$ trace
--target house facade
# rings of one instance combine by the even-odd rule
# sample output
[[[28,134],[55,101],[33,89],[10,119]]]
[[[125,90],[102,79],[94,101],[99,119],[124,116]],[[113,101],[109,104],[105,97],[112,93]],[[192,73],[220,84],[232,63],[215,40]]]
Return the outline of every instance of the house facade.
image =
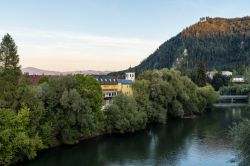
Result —
[[[116,77],[110,76],[102,75],[100,76],[95,76],[97,81],[98,81],[100,85],[103,92],[104,101],[105,100],[109,100],[118,95],[118,81]]]
[[[242,83],[245,83],[245,78],[242,76],[236,76],[232,78],[231,82],[234,83],[240,83],[238,84]]]
[[[223,76],[232,76],[234,74],[230,71],[223,71],[221,72]]]
[[[100,85],[103,92],[103,96],[105,103],[105,105],[109,104],[113,97],[117,96],[120,92],[121,93],[128,95],[133,95],[132,88],[132,84],[135,79],[135,73],[125,73],[125,79],[118,79],[115,77],[114,76],[100,75],[95,76]]]
[[[129,95],[133,95],[132,88],[132,80],[120,79],[118,79],[118,91],[123,93],[124,94]]]

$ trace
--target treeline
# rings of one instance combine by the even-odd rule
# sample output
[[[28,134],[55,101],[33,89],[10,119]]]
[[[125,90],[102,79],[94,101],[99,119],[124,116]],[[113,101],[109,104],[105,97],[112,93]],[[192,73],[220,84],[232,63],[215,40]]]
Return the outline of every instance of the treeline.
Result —
[[[182,118],[185,116],[189,116],[202,113],[206,109],[212,108],[212,104],[217,101],[218,95],[211,86],[199,87],[191,81],[188,77],[182,76],[180,72],[173,70],[164,69],[160,70],[146,71],[140,74],[137,80],[133,84],[133,96],[120,95],[115,98],[110,106],[106,108],[105,112],[107,116],[109,131],[122,133],[127,132],[132,132],[136,130],[143,129],[147,124],[154,123],[165,123],[167,118]]]
[[[81,75],[56,77],[41,80],[39,85],[31,85],[28,74],[21,77],[20,65],[18,65],[19,61],[19,57],[17,53],[17,47],[10,35],[6,34],[3,39],[0,46],[0,165],[8,165],[25,158],[31,159],[35,157],[38,150],[55,146],[62,144],[72,144],[76,143],[80,140],[105,133],[105,116],[101,109],[103,102],[102,95],[102,91],[97,81],[93,77]]]
[[[218,70],[229,70],[233,71],[234,69],[240,72],[244,67],[250,64],[250,46],[250,17],[243,17],[245,18],[230,19],[214,18],[210,18],[203,22],[198,23],[191,26],[180,33],[174,37],[164,43],[152,54],[148,58],[144,60],[137,66],[133,68],[127,69],[130,71],[141,72],[141,71],[157,69],[168,68],[194,68],[200,60],[205,63],[204,64],[207,70],[217,69]],[[120,73],[113,73],[116,74],[122,74]]]
[[[221,88],[220,93],[224,95],[249,95],[250,91],[250,84],[243,84],[241,85],[234,85],[223,87]]]
[[[0,165],[10,165],[26,158],[30,159],[34,158],[39,150],[56,146],[63,144],[75,144],[81,140],[108,133],[118,133],[133,132],[137,130],[145,128],[148,123],[165,123],[167,118],[181,118],[186,115],[198,114],[211,107],[213,102],[217,99],[217,95],[211,86],[198,87],[187,77],[181,76],[180,72],[165,69],[161,70],[146,71],[139,76],[138,80],[134,82],[133,87],[134,96],[118,95],[113,101],[111,105],[102,110],[103,101],[102,90],[95,78],[91,76],[77,75],[62,76],[46,78],[41,79],[38,85],[32,85],[27,74],[21,77],[19,62],[19,58],[14,40],[7,33],[4,37],[0,46]]]

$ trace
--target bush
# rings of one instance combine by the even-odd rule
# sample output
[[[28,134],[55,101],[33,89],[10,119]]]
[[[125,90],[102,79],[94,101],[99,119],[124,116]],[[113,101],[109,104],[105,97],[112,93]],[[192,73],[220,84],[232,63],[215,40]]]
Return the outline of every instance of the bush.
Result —
[[[44,147],[41,139],[38,135],[31,137],[28,132],[30,125],[30,118],[29,120],[30,113],[29,109],[25,108],[22,108],[17,114],[15,111],[7,109],[0,109],[0,161],[0,165],[8,165],[12,163],[14,161],[16,161],[18,156],[26,156],[30,159],[34,158],[36,155],[37,150],[38,150]]]
[[[182,76],[180,72],[173,70],[164,69],[160,70],[146,71],[140,74],[139,77],[133,84],[133,93],[136,100],[140,107],[147,112],[149,122],[163,122],[166,120],[167,114],[171,117],[175,117],[181,118],[185,115],[189,115],[196,114],[202,112],[206,108],[211,108],[213,104],[217,99],[218,95],[211,86],[207,86],[199,88],[188,77]]]
[[[250,84],[244,84],[240,85],[235,85],[221,88],[220,93],[224,95],[248,95],[250,92]]]
[[[139,109],[135,100],[132,96],[128,96],[121,94],[120,94],[114,98],[111,105],[107,107],[105,111],[107,118],[107,127],[109,132],[116,132],[120,133],[131,132],[145,128],[147,121],[147,116],[145,112]]]
[[[200,103],[201,103],[205,104],[203,106],[203,108],[211,109],[212,108],[214,103],[218,100],[219,94],[216,92],[215,91],[213,87],[211,86],[204,86],[206,87],[202,87],[198,89],[198,92],[199,96],[200,96],[204,99],[200,99]]]
[[[172,103],[172,107],[169,111],[169,114],[173,117],[177,117],[182,118],[184,116],[184,112],[182,104],[178,101],[176,100],[175,99]]]
[[[244,164],[250,163],[250,120],[243,120],[241,123],[237,124],[236,124],[231,128],[230,133],[233,139],[234,146],[240,151],[240,155],[239,156],[243,157],[241,158]]]

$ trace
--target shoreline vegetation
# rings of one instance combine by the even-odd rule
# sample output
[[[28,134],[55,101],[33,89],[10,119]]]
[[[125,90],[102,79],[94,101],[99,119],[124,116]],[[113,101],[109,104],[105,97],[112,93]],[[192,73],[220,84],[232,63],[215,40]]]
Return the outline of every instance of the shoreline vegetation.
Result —
[[[114,98],[109,106],[102,110],[103,100],[102,91],[100,86],[94,77],[86,75],[71,75],[54,77],[41,79],[37,85],[32,85],[27,74],[21,75],[19,63],[19,57],[17,53],[17,47],[9,34],[4,36],[0,48],[1,52],[0,65],[0,150],[0,165],[10,165],[26,159],[34,159],[37,155],[38,151],[62,145],[68,145],[75,144],[82,140],[91,138],[102,135],[116,133],[131,133],[145,128],[147,125],[155,123],[166,123],[167,119],[171,119],[189,117],[197,115],[212,107],[213,103],[217,100],[218,95],[210,85],[198,86],[187,77],[181,75],[181,72],[171,69],[154,70],[142,72],[132,86],[133,92],[133,96],[129,96],[121,94]]]

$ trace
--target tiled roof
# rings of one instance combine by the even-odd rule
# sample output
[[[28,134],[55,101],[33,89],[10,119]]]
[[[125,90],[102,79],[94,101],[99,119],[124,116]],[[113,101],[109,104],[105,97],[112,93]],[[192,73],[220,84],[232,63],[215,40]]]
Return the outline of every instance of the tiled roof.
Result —
[[[100,75],[102,76],[95,76],[96,80],[100,83],[98,84],[118,84],[117,78],[112,76]]]
[[[125,84],[132,84],[132,80],[120,79],[118,79],[118,83]]]

